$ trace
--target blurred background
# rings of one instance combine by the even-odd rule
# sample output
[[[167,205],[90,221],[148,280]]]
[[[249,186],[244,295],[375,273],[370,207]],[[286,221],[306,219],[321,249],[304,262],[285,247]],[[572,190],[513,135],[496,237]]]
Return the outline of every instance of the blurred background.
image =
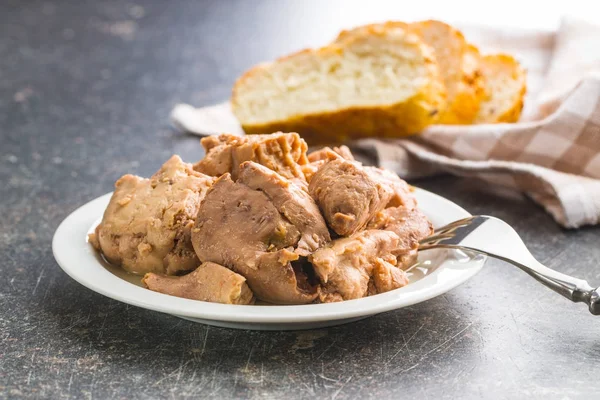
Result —
[[[593,2],[583,0],[561,1],[438,1],[424,0],[413,2],[374,0],[365,1],[319,0],[214,0],[142,1],[136,2],[112,0],[90,1],[34,1],[4,0],[0,7],[0,106],[6,111],[0,117],[5,122],[20,120],[11,132],[2,131],[6,157],[23,152],[19,129],[60,130],[68,136],[72,118],[78,119],[79,127],[72,137],[102,138],[96,144],[103,147],[105,132],[112,132],[111,138],[116,144],[132,133],[160,139],[169,125],[168,116],[173,105],[180,102],[201,106],[229,99],[232,84],[239,75],[253,65],[303,48],[324,45],[342,29],[366,23],[394,19],[407,21],[430,18],[437,18],[458,25],[468,38],[480,28],[508,27],[510,31],[535,30],[546,36],[558,27],[561,17],[568,14],[590,19],[599,18],[593,11]],[[199,154],[190,152],[188,144],[164,143],[165,157],[174,150],[192,158]],[[39,139],[56,158],[61,150],[44,141],[43,133]],[[127,171],[138,172],[128,167],[111,173],[110,181]],[[153,162],[144,172],[152,171],[158,164]],[[481,50],[495,51],[493,43]],[[40,154],[35,148],[28,153]]]

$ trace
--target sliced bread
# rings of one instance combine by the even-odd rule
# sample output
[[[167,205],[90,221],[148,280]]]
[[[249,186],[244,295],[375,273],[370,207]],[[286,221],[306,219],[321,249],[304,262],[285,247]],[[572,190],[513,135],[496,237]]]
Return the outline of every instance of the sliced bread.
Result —
[[[480,103],[484,99],[483,83],[477,67],[478,53],[476,48],[468,44],[460,31],[443,22],[434,20],[428,20],[408,24],[397,21],[390,21],[380,24],[365,25],[351,30],[343,31],[338,35],[336,42],[346,40],[354,35],[364,34],[369,30],[377,26],[390,31],[401,29],[417,34],[425,44],[431,47],[439,67],[447,92],[447,107],[440,115],[436,123],[445,124],[471,124],[478,112]]]
[[[460,31],[440,21],[430,20],[410,24],[410,28],[421,37],[423,41],[433,48],[448,94],[448,107],[440,117],[439,124],[471,124],[478,112],[484,93],[482,89],[483,85],[476,68],[476,54],[468,44]]]
[[[486,98],[481,104],[479,112],[475,120],[476,124],[493,123],[500,123],[504,122],[508,123],[515,122],[519,119],[523,106],[524,97],[526,92],[526,73],[524,69],[512,56],[505,54],[494,54],[481,57],[481,72],[486,83]]]
[[[232,97],[232,109],[247,134],[257,134],[278,131],[297,131],[311,144],[341,142],[349,139],[374,136],[381,137],[397,137],[417,133],[435,121],[438,115],[445,107],[445,90],[438,67],[430,49],[415,35],[400,27],[390,30],[380,26],[373,26],[318,50],[305,50],[268,64],[262,64],[245,73],[235,84]]]

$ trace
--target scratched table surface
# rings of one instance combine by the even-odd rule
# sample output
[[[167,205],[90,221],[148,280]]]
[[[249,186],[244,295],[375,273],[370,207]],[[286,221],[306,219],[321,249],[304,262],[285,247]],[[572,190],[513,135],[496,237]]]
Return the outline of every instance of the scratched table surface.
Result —
[[[0,398],[284,398],[474,398],[596,398],[600,387],[597,366],[600,362],[600,319],[590,316],[584,306],[564,300],[513,267],[492,260],[468,283],[430,301],[344,326],[300,332],[252,332],[209,327],[113,301],[82,287],[60,270],[51,253],[51,238],[58,224],[78,206],[111,190],[115,180],[125,172],[148,176],[174,152],[191,162],[203,155],[197,139],[172,131],[167,120],[171,108],[178,102],[207,105],[227,98],[235,78],[251,65],[306,46],[327,42],[338,29],[353,23],[365,12],[368,18],[403,17],[401,10],[391,16],[380,3],[369,2],[370,6],[311,1],[191,1],[134,3],[122,1],[44,2],[4,0],[0,6],[0,330]],[[568,232],[559,228],[545,212],[527,199],[485,193],[468,180],[445,176],[414,183],[450,199],[474,213],[493,214],[511,223],[537,257],[552,268],[600,283],[600,231],[597,227]]]

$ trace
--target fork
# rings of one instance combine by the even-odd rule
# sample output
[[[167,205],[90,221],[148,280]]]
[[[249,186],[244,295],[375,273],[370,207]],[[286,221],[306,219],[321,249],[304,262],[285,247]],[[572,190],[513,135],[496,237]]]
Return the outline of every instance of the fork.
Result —
[[[595,315],[600,315],[600,287],[594,289],[587,281],[579,279],[560,273],[545,266],[536,260],[531,254],[515,230],[505,222],[494,217],[486,216],[474,216],[458,220],[438,229],[430,236],[420,241],[419,251],[438,248],[460,249],[479,253],[499,259],[512,264],[516,266],[549,288],[574,302],[583,302],[587,304],[591,313]]]

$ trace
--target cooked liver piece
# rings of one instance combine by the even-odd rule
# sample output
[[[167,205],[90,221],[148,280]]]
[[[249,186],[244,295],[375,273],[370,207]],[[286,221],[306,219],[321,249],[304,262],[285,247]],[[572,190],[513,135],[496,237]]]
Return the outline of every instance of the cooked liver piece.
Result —
[[[219,176],[227,172],[231,173],[233,180],[237,179],[239,171],[239,165],[245,161],[253,161],[263,165],[289,179],[304,179],[301,166],[308,163],[306,156],[307,146],[305,141],[296,133],[283,133],[280,132],[268,135],[249,135],[241,137],[224,134],[217,137],[202,138],[201,142],[206,152],[206,156],[194,165],[195,170],[214,176]]]
[[[244,162],[240,167],[238,182],[243,184],[254,190],[262,191],[269,199],[282,216],[294,226],[300,233],[300,239],[296,246],[295,252],[302,256],[307,256],[320,247],[331,240],[325,221],[321,215],[318,207],[310,195],[295,184],[273,171],[259,164],[252,162]]]
[[[229,269],[215,263],[207,262],[200,265],[195,271],[183,276],[169,276],[152,273],[146,274],[142,281],[147,288],[154,291],[174,296],[196,300],[227,304],[253,304],[253,295],[247,284],[245,278]]]
[[[335,152],[341,156],[345,159],[350,160],[354,160],[354,157],[350,150],[347,146],[343,145],[339,147],[334,147],[333,150]]]
[[[190,164],[186,164],[177,156],[172,156],[149,180],[131,175],[125,175],[116,182],[114,192],[102,220],[89,240],[111,263],[122,266],[125,270],[138,274],[152,272],[170,275],[192,270],[200,264],[191,244],[191,229],[194,223],[200,202],[215,179],[193,170]]]
[[[194,170],[212,176],[220,176],[225,173],[231,172],[233,164],[232,155],[232,149],[235,144],[239,142],[241,138],[233,135],[225,134],[217,136],[208,136],[201,139],[201,143],[205,151],[205,157],[193,165]]]
[[[372,280],[376,293],[382,293],[402,287],[407,285],[409,282],[408,278],[405,272],[396,266],[380,258],[375,260],[373,267]]]
[[[314,175],[322,165],[324,165],[326,161],[315,161],[302,166],[302,171],[304,175],[306,182],[310,183],[311,180]]]
[[[413,194],[410,186],[396,174],[386,169],[374,167],[365,167],[365,169],[372,178],[379,180],[382,184],[387,185],[391,188],[394,193],[386,207],[397,207],[402,206],[411,209],[416,207],[417,205],[416,199]]]
[[[334,159],[340,158],[340,157],[350,161],[354,161],[354,158],[350,150],[347,146],[343,145],[332,149],[329,147],[324,147],[318,150],[312,152],[307,155],[307,158],[310,163],[317,161],[330,161]]]
[[[332,148],[326,147],[312,152],[307,155],[309,163],[301,166],[306,181],[310,183],[311,179],[321,166],[330,161],[341,158],[351,161],[355,159],[347,146],[341,146]]]
[[[377,214],[369,223],[367,229],[379,229],[391,231],[397,234],[400,240],[397,248],[395,254],[399,256],[399,260],[403,267],[409,267],[415,260],[418,247],[419,241],[429,236],[433,233],[433,226],[426,216],[418,208],[410,209],[402,207],[387,208]]]
[[[307,281],[305,276],[297,278],[291,263],[300,257],[292,250],[302,238],[302,232],[281,213],[263,190],[255,190],[240,182],[233,182],[229,174],[224,174],[210,189],[201,205],[192,234],[193,246],[200,260],[215,262],[232,269],[245,277],[249,286],[257,298],[268,302],[288,304],[299,304],[312,302],[317,296],[317,287],[302,284]],[[301,276],[303,271],[296,271]]]
[[[331,302],[361,298],[369,294],[369,286],[375,289],[375,294],[405,285],[407,280],[401,279],[401,272],[395,274],[391,272],[381,270],[389,266],[395,268],[396,258],[393,252],[398,246],[399,239],[397,235],[391,231],[373,230],[364,230],[349,237],[335,240],[315,252],[309,258],[314,268],[316,274],[322,282],[319,298],[321,302]],[[370,279],[374,279],[374,285],[369,285]],[[375,270],[377,277],[372,276]]]
[[[312,178],[309,185],[309,192],[317,203],[330,227],[339,235],[348,236],[362,229],[372,217],[386,206],[394,194],[390,186],[382,183],[380,178],[373,177],[360,164],[342,159],[337,159],[326,163],[320,168]]]

